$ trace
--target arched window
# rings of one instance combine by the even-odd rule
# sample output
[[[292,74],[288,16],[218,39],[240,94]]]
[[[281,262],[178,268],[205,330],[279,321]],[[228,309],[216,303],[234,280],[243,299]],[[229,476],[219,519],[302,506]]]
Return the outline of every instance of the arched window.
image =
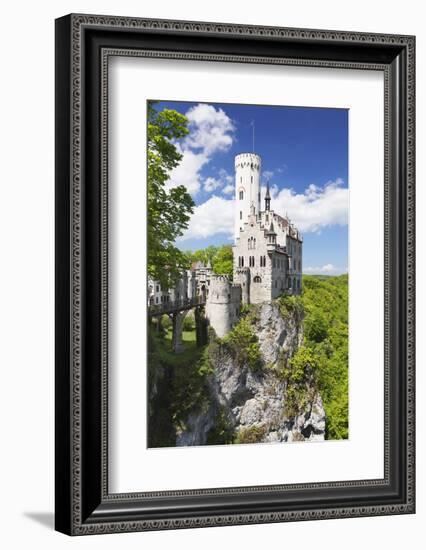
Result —
[[[244,196],[244,193],[241,189],[239,192],[239,200],[243,200]]]
[[[257,248],[256,247],[256,238],[253,238],[253,249]]]
[[[242,211],[240,211],[240,221],[242,218]]]
[[[255,276],[253,280],[254,283],[261,283],[261,277],[259,276]]]

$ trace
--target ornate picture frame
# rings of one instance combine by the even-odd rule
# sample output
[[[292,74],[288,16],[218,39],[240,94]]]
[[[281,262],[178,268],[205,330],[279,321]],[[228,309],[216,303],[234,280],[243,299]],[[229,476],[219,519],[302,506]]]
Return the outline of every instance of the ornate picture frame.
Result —
[[[71,535],[78,535],[181,528],[415,513],[414,393],[415,389],[414,357],[415,177],[415,37],[407,36],[118,17],[72,14],[56,20],[56,412],[56,530]],[[384,324],[384,479],[146,492],[110,493],[108,487],[108,138],[108,61],[111,56],[120,56],[268,64],[381,71],[384,76],[384,209],[385,213],[384,294],[385,307]]]

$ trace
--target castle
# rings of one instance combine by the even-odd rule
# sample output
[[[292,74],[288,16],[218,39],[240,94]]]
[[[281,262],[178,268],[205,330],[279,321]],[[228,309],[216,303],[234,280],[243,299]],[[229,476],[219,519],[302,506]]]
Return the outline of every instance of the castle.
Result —
[[[272,300],[284,293],[298,295],[301,291],[302,263],[302,238],[297,228],[292,224],[287,216],[283,217],[272,209],[269,183],[267,184],[263,211],[261,207],[261,157],[254,153],[241,153],[235,157],[235,229],[233,249],[233,282],[226,275],[215,275],[210,264],[194,263],[172,291],[162,291],[158,283],[149,281],[149,304],[153,305],[176,300],[187,299],[197,296],[205,297],[205,315],[209,323],[219,337],[226,335],[238,320],[242,304],[256,304]]]

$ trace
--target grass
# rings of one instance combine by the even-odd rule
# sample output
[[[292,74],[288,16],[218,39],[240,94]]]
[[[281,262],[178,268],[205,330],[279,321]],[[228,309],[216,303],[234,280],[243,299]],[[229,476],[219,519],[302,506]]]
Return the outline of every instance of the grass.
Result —
[[[185,348],[194,348],[196,343],[196,332],[195,330],[187,331],[184,330],[182,333],[182,340],[184,344]],[[171,350],[172,333],[172,329],[173,328],[169,327],[165,335],[165,340],[169,342],[170,344],[170,348]]]

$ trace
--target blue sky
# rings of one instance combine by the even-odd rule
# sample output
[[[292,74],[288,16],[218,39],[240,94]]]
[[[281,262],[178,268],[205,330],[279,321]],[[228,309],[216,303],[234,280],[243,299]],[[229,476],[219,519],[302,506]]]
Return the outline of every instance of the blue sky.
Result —
[[[181,164],[171,175],[169,185],[185,184],[197,205],[186,234],[176,243],[183,250],[195,250],[209,245],[232,244],[233,238],[234,204],[234,158],[236,154],[253,150],[253,121],[254,125],[254,151],[262,157],[262,207],[265,184],[268,179],[272,190],[271,209],[283,215],[287,213],[301,231],[304,239],[303,260],[305,272],[331,274],[346,272],[348,263],[348,110],[302,107],[264,106],[209,103],[162,101],[156,104],[156,109],[172,108],[186,115],[189,120],[189,135],[176,144],[184,156]]]

